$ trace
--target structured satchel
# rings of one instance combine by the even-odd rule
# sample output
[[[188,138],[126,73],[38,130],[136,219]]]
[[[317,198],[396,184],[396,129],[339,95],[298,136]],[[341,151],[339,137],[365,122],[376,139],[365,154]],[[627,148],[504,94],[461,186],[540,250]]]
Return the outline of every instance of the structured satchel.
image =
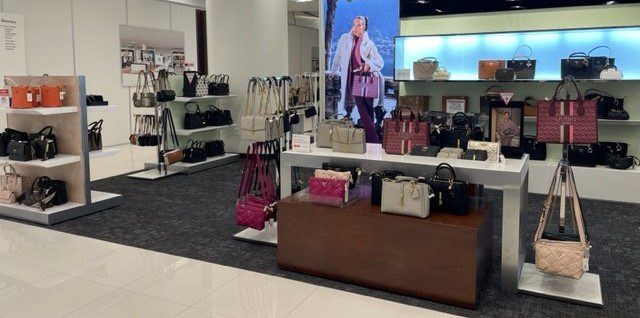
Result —
[[[570,54],[568,58],[564,59],[561,59],[561,78],[563,79],[568,76],[572,76],[576,79],[591,79],[593,76],[594,69],[590,59],[589,55],[583,52],[575,52]]]
[[[593,145],[576,145],[570,144],[568,150],[568,159],[571,165],[573,166],[592,167],[596,167],[597,163],[597,157]]]
[[[523,152],[529,154],[530,160],[539,160],[544,161],[547,157],[547,150],[546,143],[536,141],[535,136],[525,136],[523,142]]]
[[[399,171],[383,171],[382,173],[376,172],[371,173],[371,204],[373,205],[380,206],[382,201],[382,195],[383,179],[389,179],[393,180],[399,176],[404,176],[404,173]]]
[[[521,80],[524,79],[535,79],[536,67],[537,62],[535,59],[531,59],[533,52],[531,47],[527,45],[522,45],[517,48],[512,59],[507,61],[507,68],[514,70],[515,75],[515,79]],[[530,51],[528,55],[517,55],[521,48],[526,48]]]
[[[535,265],[538,270],[544,273],[576,279],[580,279],[588,269],[590,244],[588,238],[579,198],[577,191],[572,167],[561,162],[556,169],[543,209],[537,229],[534,237]],[[559,182],[561,167],[566,168],[568,194],[571,198],[571,208],[573,212],[575,231],[578,235],[565,233],[555,234],[547,230],[548,222],[552,217],[556,201],[555,196],[560,196],[564,184]],[[564,210],[560,214],[560,224],[564,226]],[[560,207],[561,211],[565,209],[564,205]]]
[[[40,100],[39,96],[40,94],[39,87],[35,86],[19,85],[9,78],[7,77],[5,80],[5,84],[10,86],[11,90],[11,101],[10,108],[15,109],[27,109],[35,107],[40,106]]]
[[[364,154],[366,151],[366,145],[364,129],[352,128],[346,128],[336,127],[332,132],[332,150],[335,152],[341,152],[359,154]]]
[[[622,157],[627,157],[629,144],[625,143],[617,142],[600,142],[593,145],[597,160],[597,165],[606,165],[606,162],[609,156]]]
[[[210,157],[221,156],[225,155],[224,142],[225,141],[219,140],[209,140],[211,141],[206,141],[204,144],[204,148],[206,153],[206,157]]]
[[[10,165],[4,165],[3,168],[4,174],[0,176],[0,203],[11,204],[15,203],[18,197],[20,197],[23,193],[23,177],[17,173],[14,167]]]
[[[435,72],[438,69],[439,63],[436,57],[425,57],[413,62],[413,74],[415,80],[428,80],[432,79]]]
[[[437,156],[441,149],[439,146],[431,145],[429,146],[414,146],[411,150],[410,155],[413,156],[418,156],[435,157]]]
[[[488,158],[488,154],[486,150],[468,149],[466,150],[462,156],[462,159],[468,160],[479,161],[486,161]]]
[[[208,85],[208,94],[216,96],[229,95],[230,91],[229,83],[229,76],[224,74],[214,75],[212,79]]]
[[[52,145],[49,150],[49,157],[53,159],[53,155],[58,153],[57,149],[58,149],[57,139],[52,126],[46,126],[36,133],[30,134],[29,139],[34,149],[36,157],[43,159],[45,151],[45,147],[48,143],[42,143],[38,144],[37,141],[47,140],[51,141]]]
[[[492,162],[498,162],[501,154],[501,144],[498,142],[473,141],[472,141],[469,141],[467,149],[476,150],[481,150],[486,151],[487,155],[487,159]]]
[[[30,188],[21,196],[17,198],[17,202],[21,204],[26,206],[38,208],[42,211],[44,211],[48,208],[52,207],[55,203],[56,189],[52,187],[42,187],[43,184],[40,181],[45,177],[37,177],[33,182]]]
[[[183,96],[186,97],[196,97],[197,95],[197,87],[198,81],[199,75],[198,77],[198,72],[194,71],[184,71],[183,76]]]
[[[309,182],[309,198],[311,202],[321,204],[340,206],[348,200],[347,196],[348,190],[347,186],[348,182],[342,179],[332,179],[316,177],[310,177]]]
[[[53,141],[49,139],[47,139],[43,136],[41,136],[40,139],[33,141],[31,144],[34,150],[34,156],[36,159],[40,159],[44,161],[55,158],[56,153],[57,151],[55,145]]]
[[[176,97],[175,91],[171,89],[169,78],[170,75],[176,75],[165,70],[160,70],[158,74],[158,90],[156,93],[156,100],[159,102],[167,102],[174,101]]]
[[[592,67],[593,74],[592,72],[590,79],[601,79],[602,72],[611,69],[617,69],[615,66],[615,58],[610,57],[613,53],[609,46],[601,45],[602,46],[597,46],[589,51],[587,54],[589,57],[590,64]],[[592,53],[600,49],[605,49],[609,52],[608,56],[593,56]]]
[[[425,181],[431,188],[435,196],[431,200],[431,207],[437,207],[437,211],[443,211],[458,215],[465,215],[468,211],[468,202],[467,183],[456,179],[455,171],[449,164],[441,163],[437,167],[433,177]],[[449,173],[449,178],[445,179],[440,177],[440,173],[445,170]]]
[[[359,180],[359,178],[362,172],[360,168],[361,167],[353,166],[346,166],[338,165],[330,163],[322,163],[322,169],[325,170],[329,170],[339,172],[347,172],[351,173],[351,177],[349,185],[350,190],[351,189],[355,188],[355,187]]]
[[[381,212],[424,218],[428,217],[430,210],[430,196],[433,195],[430,186],[424,183],[419,183],[416,178],[399,176],[394,179],[384,179],[382,182]]]
[[[40,106],[43,107],[62,107],[65,93],[62,85],[46,85],[44,84],[40,86],[40,99],[41,97]]]
[[[576,82],[573,78],[569,77],[559,84],[556,89],[553,100],[549,101],[540,101],[538,107],[537,132],[536,139],[540,142],[568,144],[576,143],[583,144],[592,144],[598,142],[598,132],[596,102],[592,100],[584,100]],[[563,86],[566,87],[566,96],[565,100],[558,100],[557,96],[559,91]],[[577,91],[578,99],[571,99],[569,85],[573,84]]]
[[[478,63],[478,75],[479,79],[484,80],[495,80],[496,70],[505,68],[506,64],[504,60],[480,60]]]
[[[460,148],[466,150],[468,146],[468,142],[471,140],[480,140],[484,139],[484,134],[480,128],[476,126],[472,128],[471,121],[469,117],[464,113],[460,112],[455,114],[452,119],[452,126],[444,126],[439,131],[439,145],[442,147]]]
[[[17,161],[29,161],[35,159],[34,150],[30,142],[25,141],[21,141],[11,140],[8,146],[9,159]]]
[[[68,197],[66,187],[66,183],[62,180],[54,180],[46,176],[38,177],[39,187],[42,189],[53,189],[54,194],[53,201],[53,205],[62,205],[68,203]]]
[[[88,139],[89,151],[94,151],[102,149],[102,132],[101,134],[103,121],[101,118],[99,121],[93,122],[88,125]]]
[[[337,127],[346,128],[353,128],[353,122],[349,119],[330,119],[323,122],[318,123],[317,127],[316,142],[317,147],[326,148],[332,148],[332,143],[331,134],[333,130]]]
[[[186,112],[184,116],[184,129],[190,130],[195,129],[203,128],[207,126],[206,121],[205,115],[201,112],[200,107],[197,103],[190,101],[185,103],[184,107]],[[192,104],[197,106],[193,112],[190,108],[189,110],[189,105],[193,105]]]
[[[382,147],[387,154],[396,154],[403,155],[410,152],[413,146],[428,146],[430,131],[429,124],[420,120],[420,115],[414,112],[411,108],[405,107],[399,107],[393,113],[396,115],[384,120],[383,127],[383,140]],[[403,116],[403,110],[408,110],[410,114],[408,118]]]
[[[374,98],[378,98],[379,94],[380,84],[379,85],[380,78],[374,74],[362,72],[363,73],[355,74],[353,75],[352,90],[352,95],[355,97]]]
[[[182,161],[186,163],[196,163],[206,161],[207,155],[206,151],[200,141],[189,140],[185,146],[183,150],[183,157]]]

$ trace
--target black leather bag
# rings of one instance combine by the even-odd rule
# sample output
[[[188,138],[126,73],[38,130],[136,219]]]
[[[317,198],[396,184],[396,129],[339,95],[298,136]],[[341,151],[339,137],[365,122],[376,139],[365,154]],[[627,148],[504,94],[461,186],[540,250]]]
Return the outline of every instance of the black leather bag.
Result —
[[[186,97],[196,97],[196,88],[199,76],[197,71],[184,71],[183,78],[183,96]]]
[[[437,155],[440,151],[441,148],[438,146],[431,145],[427,146],[414,146],[411,150],[410,155],[413,156],[422,156],[433,157],[437,157]]]
[[[88,139],[89,151],[94,151],[102,149],[102,135],[101,133],[103,121],[102,118],[98,121],[93,122],[88,125]]]
[[[53,155],[57,154],[58,145],[56,136],[53,131],[53,126],[46,126],[39,131],[30,135],[29,140],[34,148],[36,156],[41,159],[45,149],[41,147],[36,144],[36,141],[43,140],[43,138],[46,140],[51,140],[53,143]]]
[[[352,175],[352,181],[349,185],[350,190],[351,189],[355,188],[355,187],[358,182],[359,177],[361,174],[361,170],[359,167],[355,166],[345,166],[329,163],[323,163],[322,165],[322,169],[325,170],[330,170],[340,172],[350,172]]]
[[[564,78],[568,76],[572,76],[576,79],[589,79],[593,78],[594,69],[590,59],[589,55],[583,52],[575,52],[570,54],[569,58],[565,59],[561,59],[561,78]]]
[[[613,169],[624,170],[640,165],[640,161],[637,157],[631,156],[627,156],[621,157],[613,155],[609,155],[606,161],[606,165]]]
[[[53,189],[55,194],[53,200],[54,205],[60,205],[64,204],[68,202],[68,198],[65,181],[61,180],[54,180],[48,177],[44,176],[38,178],[40,188],[49,189]]]
[[[207,126],[205,115],[201,111],[199,105],[195,103],[190,101],[190,102],[185,103],[184,107],[186,112],[184,116],[184,129],[190,130],[195,129],[203,128]],[[195,111],[191,111],[188,106],[192,104],[196,105]]]
[[[42,211],[44,211],[48,208],[53,207],[55,203],[56,190],[52,187],[42,187],[41,180],[47,177],[37,177],[33,182],[30,188],[24,194],[19,197],[16,201],[21,204],[27,206],[38,208]]]
[[[137,145],[142,146],[156,146],[161,143],[162,143],[162,137],[157,135],[147,134],[143,134],[145,135],[139,135],[137,138]]]
[[[211,82],[209,82],[208,87],[208,94],[211,95],[220,96],[225,95],[229,95],[230,91],[229,82],[228,84],[229,79],[228,75],[221,74],[213,77]]]
[[[590,63],[591,63],[593,72],[591,78],[594,79],[600,79],[600,74],[604,69],[615,67],[615,58],[611,58],[612,52],[611,47],[605,46],[597,46],[588,52]],[[593,56],[590,54],[599,49],[606,49],[610,52],[608,56]]]
[[[501,86],[493,85],[488,88],[485,92],[483,96],[480,96],[480,110],[482,114],[489,115],[491,111],[492,104],[496,103],[500,103],[504,104],[500,92],[502,92],[505,90]]]
[[[40,140],[36,140],[31,143],[34,150],[34,155],[36,159],[40,159],[44,161],[55,158],[56,152],[55,145],[52,140],[44,138],[42,135]]]
[[[507,61],[507,68],[513,69],[515,73],[516,79],[520,80],[525,79],[534,79],[535,77],[536,67],[537,61],[531,58],[533,52],[531,47],[527,45],[522,45],[517,48],[512,59]],[[518,55],[518,53],[521,48],[526,48],[530,51],[528,55]]]
[[[475,140],[482,141],[484,138],[484,134],[479,126],[471,128],[471,121],[465,113],[460,112],[455,114],[452,119],[452,126],[446,126],[440,129],[439,136],[439,146],[443,148],[447,147],[460,148],[466,151],[469,140]]]
[[[629,114],[626,110],[622,109],[623,110],[615,109],[611,109],[608,114],[607,117],[607,119],[612,120],[628,120],[630,119],[630,115]]]
[[[158,90],[156,93],[156,100],[159,102],[167,102],[174,101],[176,97],[175,91],[171,89],[169,78],[170,75],[176,75],[172,73],[165,70],[160,70],[158,73]]]
[[[35,159],[35,155],[34,150],[31,144],[27,141],[21,141],[11,140],[8,145],[9,160],[22,161],[29,161]]]
[[[186,146],[183,150],[183,162],[188,163],[196,163],[206,161],[207,156],[206,151],[203,147],[202,142],[199,141],[189,140],[186,145]]]
[[[441,163],[437,167],[433,177],[424,181],[432,188],[434,195],[431,199],[430,206],[433,209],[458,215],[465,215],[468,211],[468,186],[466,182],[457,180],[454,169],[448,163]],[[444,178],[440,175],[445,171],[449,174],[448,178]]]
[[[29,134],[26,132],[24,132],[16,130],[10,128],[6,128],[4,132],[8,134],[10,140],[25,141],[29,141]]]
[[[385,171],[381,173],[377,172],[373,172],[371,175],[371,205],[381,206],[382,184],[382,179],[394,179],[398,176],[404,176],[404,173],[399,171]]]
[[[171,90],[161,90],[156,93],[156,100],[159,102],[167,102],[174,101],[176,97],[176,95],[175,91]]]
[[[597,113],[599,119],[607,119],[609,112],[613,109],[623,109],[624,105],[624,98],[615,98],[610,94],[604,91],[595,89],[588,89],[585,93],[585,99],[590,100],[596,100],[597,106]]]
[[[212,140],[204,142],[204,146],[205,152],[207,157],[210,157],[221,156],[225,155],[224,145],[224,141],[220,140]]]
[[[516,74],[514,69],[510,68],[500,68],[502,69],[497,69],[495,75],[495,79],[499,81],[512,81],[516,79]]]
[[[462,159],[468,160],[481,161],[486,161],[488,158],[488,154],[486,150],[470,149],[469,149],[463,153]]]
[[[596,167],[597,161],[596,153],[592,145],[568,145],[568,158],[570,165],[574,166],[591,167]]]
[[[209,110],[205,111],[205,120],[207,126],[224,126],[231,125],[233,122],[230,110],[222,110],[214,106],[209,106]]]
[[[609,142],[600,142],[596,144],[595,143],[594,148],[598,165],[606,165],[607,158],[612,155],[618,157],[627,157],[628,153],[628,149],[629,145],[627,143]]]
[[[525,136],[523,142],[523,152],[529,154],[531,160],[540,160],[544,161],[547,157],[547,150],[546,143],[541,142],[537,142],[535,136]]]
[[[86,96],[86,105],[89,106],[106,106],[108,105],[108,101],[105,101],[103,96],[101,95],[96,95],[90,94]]]
[[[315,107],[309,107],[304,110],[305,118],[311,118],[317,115],[317,111]]]

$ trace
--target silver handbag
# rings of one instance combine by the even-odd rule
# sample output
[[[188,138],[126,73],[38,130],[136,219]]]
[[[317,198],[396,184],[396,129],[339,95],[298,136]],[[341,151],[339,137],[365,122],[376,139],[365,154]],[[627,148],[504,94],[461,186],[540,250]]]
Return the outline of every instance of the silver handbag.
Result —
[[[382,183],[381,212],[404,215],[422,218],[426,218],[429,214],[430,210],[430,198],[432,191],[428,184],[418,182],[416,178],[399,176],[395,180],[383,179]]]
[[[316,143],[317,147],[324,148],[332,148],[331,131],[336,127],[347,128],[353,128],[353,122],[347,119],[337,120],[333,119],[331,120],[327,120],[318,124],[316,138]]]
[[[365,133],[363,129],[334,127],[336,128],[331,131],[332,149],[335,152],[341,152],[348,153],[363,154],[366,152],[366,148]]]
[[[501,146],[499,142],[495,142],[473,141],[469,141],[467,149],[479,150],[483,150],[487,151],[488,156],[488,160],[492,162],[499,162],[500,152]]]

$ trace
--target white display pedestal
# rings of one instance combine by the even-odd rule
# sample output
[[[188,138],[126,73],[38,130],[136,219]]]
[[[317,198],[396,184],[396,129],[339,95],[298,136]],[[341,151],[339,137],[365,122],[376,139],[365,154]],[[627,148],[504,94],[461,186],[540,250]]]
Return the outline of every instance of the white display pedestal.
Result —
[[[541,272],[537,271],[534,264],[525,263],[522,269],[518,288],[520,292],[550,298],[598,307],[603,307],[603,302],[600,278],[599,274],[585,273],[582,278],[578,280],[546,274]]]

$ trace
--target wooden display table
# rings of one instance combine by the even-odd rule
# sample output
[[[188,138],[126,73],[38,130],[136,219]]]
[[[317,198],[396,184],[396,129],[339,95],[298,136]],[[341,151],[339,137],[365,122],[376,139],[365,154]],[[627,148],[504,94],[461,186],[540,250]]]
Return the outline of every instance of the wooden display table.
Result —
[[[475,308],[482,283],[491,266],[492,246],[493,209],[490,203],[481,199],[472,199],[469,214],[465,216],[458,216],[432,211],[427,219],[423,219],[380,213],[380,207],[370,205],[369,188],[365,188],[363,197],[347,207],[339,208],[305,202],[301,193],[285,198],[280,202],[278,214],[278,263],[281,268],[428,299],[469,308]]]

